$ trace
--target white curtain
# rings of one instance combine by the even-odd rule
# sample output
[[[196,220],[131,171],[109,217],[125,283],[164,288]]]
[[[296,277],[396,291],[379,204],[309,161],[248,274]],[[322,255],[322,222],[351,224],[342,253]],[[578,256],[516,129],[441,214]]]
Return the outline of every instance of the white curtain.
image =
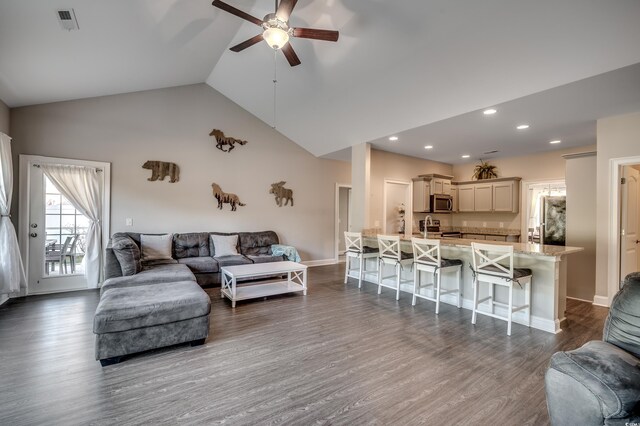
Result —
[[[11,150],[11,138],[0,132],[0,294],[5,294],[19,292],[21,285],[25,288],[26,284],[25,273],[20,255],[18,243],[14,227],[10,219],[10,210],[12,197],[13,183],[13,172]]]
[[[90,220],[86,238],[86,249],[83,261],[85,268],[85,274],[89,288],[96,288],[100,282],[102,235],[101,225],[102,215],[102,198],[100,181],[97,169],[80,166],[41,164],[41,169],[61,194],[69,200],[74,207]]]

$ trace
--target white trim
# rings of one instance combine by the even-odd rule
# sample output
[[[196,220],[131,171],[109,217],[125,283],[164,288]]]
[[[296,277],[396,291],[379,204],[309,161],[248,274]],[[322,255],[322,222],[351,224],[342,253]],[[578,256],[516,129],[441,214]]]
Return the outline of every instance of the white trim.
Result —
[[[29,241],[30,189],[31,185],[30,180],[30,171],[34,164],[59,164],[94,167],[102,170],[104,198],[103,197],[102,228],[103,239],[101,251],[104,265],[106,247],[110,234],[110,214],[111,174],[110,169],[111,163],[85,160],[70,159],[20,154],[19,159],[19,222],[18,237],[22,260],[25,268],[26,281],[27,289],[21,289],[21,295],[37,294],[35,293],[30,293],[28,288],[29,278]]]
[[[323,266],[328,265],[332,265],[338,263],[335,259],[331,258],[330,259],[310,260],[301,262],[301,263],[310,267]]]
[[[405,236],[412,236],[413,220],[412,214],[413,208],[412,204],[413,198],[412,194],[413,190],[413,182],[409,181],[390,179],[385,178],[383,184],[382,222],[382,230],[383,234],[389,235],[389,232],[386,227],[387,188],[387,184],[394,184],[405,185],[407,186],[405,196]]]
[[[595,156],[597,155],[597,151],[585,151],[587,152],[582,152],[562,155],[562,156],[565,160],[568,159],[573,159],[587,157]]]
[[[632,156],[634,157],[612,158],[609,161],[609,179],[607,188],[609,192],[608,225],[608,272],[607,299],[606,304],[596,303],[596,297],[601,303],[605,296],[594,296],[594,305],[603,306],[610,306],[613,297],[619,290],[621,281],[620,272],[620,198],[619,190],[620,186],[620,170],[621,166],[634,165],[640,163],[640,156]]]
[[[610,307],[609,299],[608,297],[595,295],[592,303],[594,306],[609,307]]]
[[[0,294],[0,306],[2,305],[9,300],[9,296],[6,294]]]
[[[569,299],[582,302],[589,303],[593,303],[593,301],[591,300],[582,299],[573,297],[566,296],[566,299]]]
[[[339,196],[340,188],[347,188],[352,189],[352,186],[349,184],[345,184],[335,183],[334,206],[334,262],[337,263],[339,259],[339,227],[339,209],[340,205],[339,200]],[[351,217],[351,209],[349,209],[349,220]],[[350,227],[351,223],[348,223],[348,231]]]

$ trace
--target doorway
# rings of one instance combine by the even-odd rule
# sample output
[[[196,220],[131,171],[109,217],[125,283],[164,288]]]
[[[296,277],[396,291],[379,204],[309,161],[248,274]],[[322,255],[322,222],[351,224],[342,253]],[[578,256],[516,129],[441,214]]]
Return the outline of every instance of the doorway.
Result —
[[[564,203],[566,204],[566,184],[564,180],[551,180],[547,181],[523,182],[523,191],[525,195],[522,199],[523,206],[522,211],[527,213],[522,218],[522,235],[526,237],[526,242],[535,243],[542,243],[553,244],[557,241],[563,241],[560,245],[564,245],[564,231],[566,228],[566,220],[564,215],[551,214],[560,206]],[[548,222],[548,226],[544,226]]]
[[[335,191],[335,239],[334,237],[335,245],[334,254],[335,262],[340,262],[344,261],[345,244],[344,235],[344,231],[352,231],[352,223],[351,218],[352,208],[351,204],[352,200],[352,188],[350,185],[342,184],[336,184]]]
[[[621,174],[622,176],[620,188],[620,245],[619,249],[620,253],[620,278],[624,279],[629,273],[638,271],[640,264],[640,165],[628,165],[622,167]]]
[[[389,235],[397,234],[412,235],[412,186],[411,182],[384,179],[383,204],[383,233]]]
[[[87,252],[87,235],[91,221],[81,212],[76,209],[72,203],[44,173],[41,166],[46,165],[80,166],[95,169],[98,173],[100,198],[102,199],[102,212],[101,231],[104,236],[109,236],[110,164],[104,163],[24,155],[20,155],[19,195],[20,214],[19,241],[27,278],[27,294],[38,294],[77,290],[89,288],[86,277],[85,256]],[[105,239],[103,237],[100,258],[104,255]]]

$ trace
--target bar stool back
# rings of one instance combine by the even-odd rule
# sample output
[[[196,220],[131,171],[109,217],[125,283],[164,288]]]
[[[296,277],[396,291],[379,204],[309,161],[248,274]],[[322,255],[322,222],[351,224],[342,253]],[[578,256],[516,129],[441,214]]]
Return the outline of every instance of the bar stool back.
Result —
[[[363,274],[366,273],[366,259],[373,258],[378,258],[379,251],[378,248],[365,246],[363,244],[362,234],[354,232],[344,232],[345,242],[345,263],[346,261],[345,270],[345,278],[344,282],[346,285],[348,278],[351,264],[350,259],[359,259],[358,288],[361,288]]]
[[[463,262],[459,259],[445,259],[441,257],[440,240],[434,239],[428,239],[412,238],[412,244],[414,259],[414,287],[412,305],[415,305],[417,297],[437,302],[435,313],[438,314],[440,301],[442,295],[452,293],[457,293],[457,307],[461,308],[461,273]],[[457,289],[441,290],[441,274],[454,271],[457,273]],[[420,283],[420,272],[425,272],[433,274],[434,278],[434,282],[421,286]],[[432,285],[436,297],[430,297],[420,293],[420,287],[431,287]]]
[[[402,252],[400,248],[400,237],[397,235],[378,235],[379,257],[378,290],[379,295],[382,287],[392,288],[396,290],[396,300],[399,300],[400,290],[400,284],[403,282],[411,282],[411,280],[401,278],[401,273],[405,266],[412,266],[413,262],[413,253]],[[394,275],[383,276],[384,265],[390,265],[394,267]],[[395,286],[384,283],[383,280],[389,278],[395,278]]]
[[[476,324],[477,313],[508,321],[507,335],[511,335],[512,314],[523,309],[527,309],[527,326],[530,327],[531,309],[531,292],[532,270],[527,268],[514,268],[514,255],[512,246],[472,243],[472,251],[474,278],[474,287],[472,324]],[[495,300],[495,285],[509,288],[509,298],[508,303],[500,303]],[[513,306],[513,291],[515,285],[524,290],[525,304],[518,306]],[[479,300],[480,282],[490,283],[490,295]],[[507,308],[507,316],[495,315],[495,306],[501,306]],[[478,310],[479,304],[489,301],[491,310],[487,312]],[[504,265],[505,261],[509,264]]]

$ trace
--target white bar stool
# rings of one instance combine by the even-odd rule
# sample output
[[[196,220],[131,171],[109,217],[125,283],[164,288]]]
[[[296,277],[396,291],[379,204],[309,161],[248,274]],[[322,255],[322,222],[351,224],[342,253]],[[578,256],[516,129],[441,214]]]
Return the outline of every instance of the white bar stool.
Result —
[[[378,248],[365,246],[363,244],[362,234],[353,232],[344,232],[346,253],[345,254],[345,278],[344,282],[346,285],[348,278],[351,264],[350,259],[353,258],[359,260],[358,288],[361,288],[361,286],[363,275],[366,271],[366,267],[365,260],[378,257],[379,252]]]
[[[411,282],[411,280],[401,279],[401,272],[404,266],[412,266],[413,262],[413,257],[412,253],[402,252],[400,248],[400,237],[397,235],[393,236],[383,235],[378,235],[379,257],[378,290],[378,294],[381,294],[381,287],[391,288],[396,290],[396,300],[399,300],[400,292],[400,284],[403,282]],[[394,267],[394,275],[383,276],[383,269],[384,265],[390,265]],[[395,286],[383,283],[383,279],[396,277]]]
[[[472,323],[476,324],[477,313],[508,321],[507,335],[511,335],[512,314],[523,309],[527,309],[527,327],[531,322],[531,292],[532,270],[527,268],[514,268],[514,255],[512,246],[471,243],[472,250],[474,281],[474,287]],[[495,301],[495,284],[509,288],[509,299],[507,304]],[[517,285],[525,291],[525,304],[520,306],[513,306],[513,293],[514,285]],[[491,295],[479,300],[479,287],[481,281],[491,284]],[[490,301],[491,312],[478,311],[478,305],[487,301]],[[495,306],[501,306],[507,308],[507,317],[495,314]],[[508,266],[498,263],[508,259]]]
[[[440,240],[434,239],[428,239],[412,238],[412,244],[414,260],[414,285],[412,305],[415,305],[418,297],[436,302],[436,308],[435,313],[438,314],[441,296],[445,294],[453,293],[457,293],[457,307],[461,308],[461,294],[462,288],[461,273],[463,262],[459,259],[446,259],[441,257],[440,244]],[[457,272],[457,289],[441,290],[441,273]],[[434,278],[434,282],[421,286],[420,283],[420,272],[425,272],[433,274]],[[420,293],[420,288],[434,286],[435,298],[424,295]]]

